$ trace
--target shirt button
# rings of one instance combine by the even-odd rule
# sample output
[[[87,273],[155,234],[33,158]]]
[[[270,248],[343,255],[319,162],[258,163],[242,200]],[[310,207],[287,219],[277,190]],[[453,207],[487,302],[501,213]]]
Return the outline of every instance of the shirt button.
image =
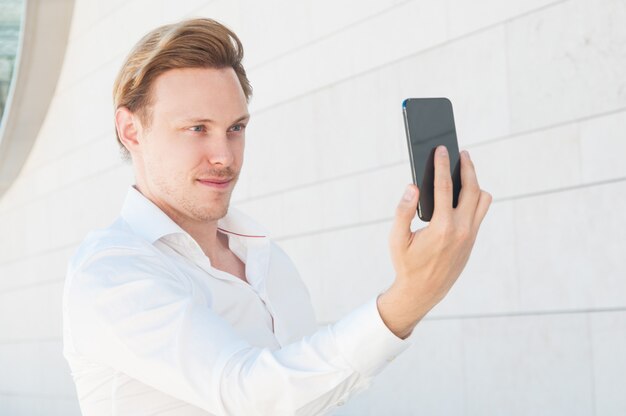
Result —
[[[393,356],[388,357],[386,361],[390,363],[391,362],[398,356],[394,355],[391,355]]]
[[[342,400],[338,402],[337,405],[339,406],[343,406],[345,403],[346,402]]]

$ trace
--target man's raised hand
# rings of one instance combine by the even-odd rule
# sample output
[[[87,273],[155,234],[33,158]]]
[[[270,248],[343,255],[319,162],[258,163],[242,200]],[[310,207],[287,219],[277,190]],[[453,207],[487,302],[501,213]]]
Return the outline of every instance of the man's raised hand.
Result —
[[[395,281],[389,289],[379,296],[377,304],[381,317],[390,330],[400,337],[405,338],[410,334],[417,323],[446,295],[461,273],[466,264],[474,244],[478,231],[492,201],[491,194],[480,189],[474,166],[467,151],[461,152],[461,180],[462,186],[457,207],[453,209],[453,183],[451,178],[449,157],[445,146],[440,146],[436,149],[435,164],[434,196],[435,200],[433,216],[427,227],[414,231],[410,230],[411,221],[415,217],[419,196],[419,189],[411,183],[407,188],[406,192],[396,209],[396,214],[389,237],[389,244],[391,259],[396,275]]]

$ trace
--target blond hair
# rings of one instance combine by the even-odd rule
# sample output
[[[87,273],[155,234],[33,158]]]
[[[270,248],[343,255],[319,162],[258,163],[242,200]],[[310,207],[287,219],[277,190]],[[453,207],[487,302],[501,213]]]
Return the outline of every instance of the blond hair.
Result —
[[[114,110],[124,106],[138,115],[142,123],[149,129],[151,121],[151,87],[157,77],[168,70],[183,68],[220,68],[233,67],[248,102],[252,94],[252,88],[242,64],[243,54],[243,45],[234,32],[222,24],[212,19],[204,18],[184,20],[178,23],[161,26],[148,33],[136,44],[127,57],[118,74],[113,87]],[[123,159],[130,160],[130,154],[121,141],[116,127],[116,136]]]

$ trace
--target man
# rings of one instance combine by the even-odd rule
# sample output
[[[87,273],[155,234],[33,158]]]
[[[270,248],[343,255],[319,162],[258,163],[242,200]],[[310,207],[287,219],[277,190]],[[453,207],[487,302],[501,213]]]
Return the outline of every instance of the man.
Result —
[[[76,250],[69,264],[64,294],[64,354],[71,367],[83,415],[325,415],[368,384],[393,358],[410,346],[409,335],[424,315],[444,297],[463,269],[492,198],[480,189],[467,151],[462,153],[462,191],[457,209],[453,209],[449,161],[444,147],[436,150],[436,208],[431,224],[413,233],[409,226],[416,212],[419,190],[410,184],[398,207],[388,243],[396,275],[393,285],[333,324],[317,329],[309,296],[288,256],[267,235],[266,229],[228,204],[242,166],[246,126],[250,118],[246,105],[252,92],[242,65],[243,50],[237,35],[211,19],[194,19],[158,28],[144,37],[127,57],[114,86],[116,134],[123,153],[132,160],[136,183],[130,187],[120,215],[109,227],[91,232]]]

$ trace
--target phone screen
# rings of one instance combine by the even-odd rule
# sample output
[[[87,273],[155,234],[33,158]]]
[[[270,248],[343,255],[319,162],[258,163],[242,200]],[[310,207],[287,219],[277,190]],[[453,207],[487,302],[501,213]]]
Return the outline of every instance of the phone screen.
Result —
[[[421,221],[430,221],[434,210],[434,153],[437,146],[443,145],[447,147],[450,160],[450,172],[453,182],[453,207],[457,207],[459,194],[461,188],[459,150],[451,101],[446,98],[410,98],[403,101],[403,108],[408,147],[414,184],[420,189],[420,197],[417,211]]]

